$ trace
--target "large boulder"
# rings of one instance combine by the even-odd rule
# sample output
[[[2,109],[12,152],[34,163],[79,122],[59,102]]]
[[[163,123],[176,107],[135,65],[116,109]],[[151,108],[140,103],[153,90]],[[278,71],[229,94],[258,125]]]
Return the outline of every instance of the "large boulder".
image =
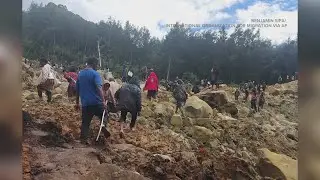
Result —
[[[197,95],[200,99],[204,100],[212,109],[216,109],[220,112],[225,112],[231,114],[231,116],[237,118],[238,116],[238,110],[235,103],[233,103],[229,102],[228,97],[226,91],[222,90],[215,91],[209,90],[205,90],[207,91],[202,92]]]
[[[63,90],[59,87],[58,87],[54,89],[53,92],[55,94],[62,94],[63,92]]]
[[[91,172],[80,179],[85,180],[95,180],[99,179],[108,180],[115,180],[113,179],[122,180],[148,180],[148,179],[136,172],[125,170],[116,165],[110,164],[102,164],[93,168]]]
[[[232,117],[236,118],[238,117],[238,113],[239,111],[235,103],[227,102],[229,103],[227,103],[223,106],[221,107],[222,111],[223,111],[230,114]]]
[[[174,109],[170,104],[166,103],[159,103],[161,104],[156,104],[154,108],[154,114],[158,117],[171,117],[174,113]]]
[[[189,134],[195,139],[203,143],[208,142],[209,142],[211,138],[212,138],[214,134],[211,130],[204,127],[199,126],[195,126],[190,130]]]
[[[172,125],[176,127],[182,127],[183,125],[183,121],[181,116],[176,114],[172,116],[171,121],[171,125]]]
[[[268,177],[276,179],[293,180],[297,180],[298,178],[298,169],[297,161],[285,155],[272,152],[269,150],[265,148],[258,150],[260,156],[260,160],[258,164],[258,167],[260,172],[263,177]]]
[[[28,91],[23,94],[26,100],[33,100],[37,98],[37,94],[29,91]]]
[[[219,107],[223,106],[228,103],[227,93],[223,90],[218,90],[220,91],[205,91],[198,94],[198,97],[206,102],[210,106],[213,108],[215,108],[219,109]]]
[[[210,123],[214,120],[210,118],[197,118],[193,120],[193,121],[195,125],[205,127],[210,129],[212,128],[212,124]]]
[[[204,101],[200,99],[196,96],[191,96],[187,101],[185,107],[185,112],[188,117],[195,118],[207,118],[212,117],[213,113],[213,111],[211,107]]]

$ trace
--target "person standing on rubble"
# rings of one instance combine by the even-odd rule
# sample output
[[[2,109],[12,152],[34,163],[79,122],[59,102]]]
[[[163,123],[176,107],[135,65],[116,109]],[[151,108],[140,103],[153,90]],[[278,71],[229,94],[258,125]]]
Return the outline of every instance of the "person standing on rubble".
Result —
[[[98,65],[98,59],[94,58],[89,58],[87,61],[87,67],[80,71],[76,85],[77,90],[76,103],[75,108],[80,110],[79,102],[79,98],[81,99],[82,111],[82,117],[81,132],[80,139],[81,143],[85,144],[89,144],[87,139],[91,121],[94,116],[98,116],[102,121],[105,119],[102,119],[103,113],[107,108],[103,94],[102,85],[102,80],[99,74],[96,70]],[[108,138],[110,136],[110,132],[103,126],[102,131],[104,134],[105,138]],[[106,116],[109,113],[105,113]]]
[[[184,117],[184,113],[182,109],[182,108],[185,104],[188,98],[188,95],[186,90],[184,86],[184,84],[180,84],[177,82],[175,82],[173,90],[173,96],[176,101],[176,108],[175,113],[177,113],[179,109],[182,114]]]
[[[105,80],[103,85],[104,97],[105,98],[108,110],[108,112],[117,113],[116,104],[115,94],[118,89],[120,89],[120,85],[116,82],[115,82],[114,78],[109,78],[109,80]]]
[[[71,67],[69,71],[70,72],[64,72],[64,77],[69,83],[67,91],[69,99],[70,98],[76,96],[76,82],[78,78],[78,76],[77,71],[75,67]]]
[[[211,82],[210,82],[211,84],[212,90],[214,85],[215,85],[217,90],[219,87],[218,80],[219,72],[216,66],[214,65],[212,69],[211,70]]]
[[[37,81],[37,89],[39,98],[42,100],[42,97],[43,91],[46,93],[47,97],[47,102],[51,102],[52,98],[52,91],[54,88],[54,76],[52,71],[52,67],[51,67],[46,59],[42,58],[41,60],[40,58],[40,67],[42,67],[42,69]]]
[[[148,90],[147,97],[149,100],[153,99],[151,98],[156,99],[156,97],[158,90],[159,86],[159,82],[158,78],[156,74],[153,70],[154,69],[150,69],[150,74],[147,79],[145,85],[144,90]]]
[[[120,137],[122,137],[123,139],[124,133],[124,128],[126,120],[127,113],[129,112],[131,115],[130,130],[133,131],[137,118],[139,115],[141,111],[142,106],[141,101],[141,92],[139,80],[135,77],[134,77],[132,72],[130,70],[128,73],[128,83],[124,84],[115,94],[115,98],[117,99],[117,109],[121,111],[121,115],[120,122],[121,120],[120,127]]]

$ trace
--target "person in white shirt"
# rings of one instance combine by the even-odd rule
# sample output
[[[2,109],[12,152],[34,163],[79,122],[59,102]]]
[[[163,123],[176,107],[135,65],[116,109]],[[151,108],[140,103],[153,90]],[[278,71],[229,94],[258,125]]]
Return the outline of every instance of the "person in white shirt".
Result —
[[[40,59],[40,65],[42,68],[40,75],[38,78],[37,85],[37,89],[39,98],[42,99],[42,95],[44,91],[45,92],[47,96],[47,102],[51,102],[52,96],[52,91],[54,87],[54,76],[51,67],[46,59]]]
[[[115,113],[117,112],[116,107],[116,102],[115,95],[116,91],[120,89],[120,85],[116,82],[115,82],[114,78],[110,77],[109,80],[105,80],[104,83],[103,87],[105,99],[106,99],[108,108],[108,112]]]

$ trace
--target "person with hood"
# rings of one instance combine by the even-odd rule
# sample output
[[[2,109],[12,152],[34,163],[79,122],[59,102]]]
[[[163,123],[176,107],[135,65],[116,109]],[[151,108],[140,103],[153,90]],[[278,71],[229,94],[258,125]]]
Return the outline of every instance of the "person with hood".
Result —
[[[135,77],[131,71],[129,71],[128,74],[128,83],[126,83],[115,93],[115,97],[117,100],[117,109],[121,111],[121,115],[120,120],[121,121],[120,126],[120,136],[123,137],[124,135],[124,127],[126,120],[127,115],[128,111],[131,115],[130,131],[134,130],[134,128],[137,118],[141,111],[142,106],[141,101],[141,92],[139,80]]]
[[[92,58],[87,59],[87,67],[80,71],[76,85],[77,92],[75,109],[80,110],[79,99],[81,99],[81,103],[82,107],[81,109],[82,113],[82,120],[80,138],[81,143],[86,144],[90,144],[88,141],[88,135],[91,123],[93,116],[96,116],[103,121],[105,120],[102,119],[103,113],[107,108],[106,102],[104,98],[102,86],[102,79],[100,75],[97,71],[98,63],[98,59]],[[110,136],[110,132],[106,128],[106,126],[101,129],[106,139]],[[105,113],[107,119],[108,112]]]
[[[42,100],[42,96],[43,92],[45,92],[47,96],[47,102],[51,102],[52,98],[52,91],[54,88],[54,75],[52,71],[52,67],[51,67],[46,59],[42,58],[41,60],[40,58],[40,67],[42,67],[42,69],[37,81],[37,89],[39,98]]]
[[[184,114],[182,108],[185,104],[187,100],[188,96],[188,95],[185,88],[183,84],[175,83],[173,89],[173,96],[176,101],[176,109],[175,113],[177,113],[179,109],[184,117]]]
[[[146,81],[145,85],[144,90],[148,90],[147,97],[150,101],[153,97],[155,100],[156,96],[157,92],[158,92],[159,84],[158,78],[154,71],[153,70],[153,69],[150,70],[151,72]]]
[[[75,67],[71,67],[69,71],[70,72],[64,72],[64,78],[69,82],[68,89],[67,88],[68,97],[70,98],[74,96],[76,96],[76,82],[78,78],[78,73],[77,75],[76,69]]]

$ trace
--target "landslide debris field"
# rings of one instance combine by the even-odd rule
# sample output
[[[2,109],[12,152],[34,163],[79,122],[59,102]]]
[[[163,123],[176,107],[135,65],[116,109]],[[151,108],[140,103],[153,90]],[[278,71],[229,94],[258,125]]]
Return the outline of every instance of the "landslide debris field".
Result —
[[[108,127],[112,135],[106,142],[102,136],[98,142],[94,141],[98,131],[99,123],[98,119],[92,120],[90,136],[92,140],[92,145],[86,146],[78,143],[81,121],[80,113],[74,109],[74,103],[69,102],[66,96],[67,82],[63,82],[61,86],[54,90],[53,102],[49,104],[38,100],[36,88],[32,85],[37,72],[23,63],[22,81],[23,85],[23,110],[29,113],[31,117],[24,120],[23,162],[24,174],[24,179],[53,180],[60,180],[64,179],[73,180],[83,179],[94,180],[98,179],[111,180],[117,179],[126,180],[161,179],[180,180],[198,180],[212,179],[216,180],[231,179],[243,180],[258,179],[297,179],[296,165],[297,161],[298,120],[297,115],[297,81],[279,85],[269,86],[265,92],[266,100],[265,108],[257,113],[252,113],[249,108],[249,102],[235,101],[233,97],[234,88],[223,85],[217,92],[206,88],[196,95],[190,96],[185,107],[186,117],[174,113],[174,101],[170,92],[161,89],[157,102],[151,102],[146,99],[146,92],[143,93],[143,108],[140,116],[137,121],[137,131],[126,133],[123,139],[118,135],[120,127],[116,115],[112,115]]]

